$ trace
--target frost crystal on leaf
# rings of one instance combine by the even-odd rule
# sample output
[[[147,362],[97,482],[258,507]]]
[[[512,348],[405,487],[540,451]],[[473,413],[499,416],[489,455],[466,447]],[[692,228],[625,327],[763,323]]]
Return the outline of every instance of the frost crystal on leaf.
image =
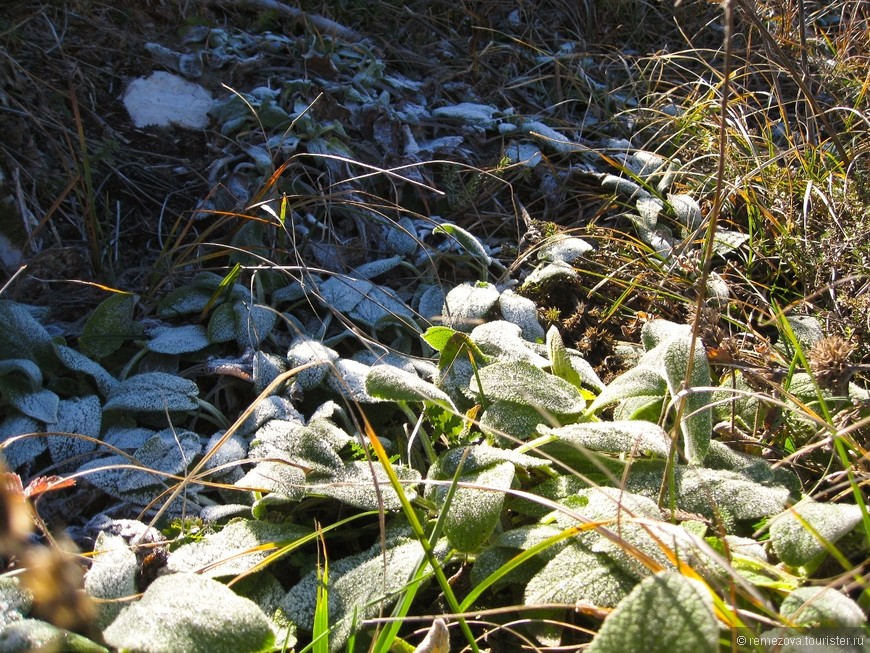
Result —
[[[250,600],[237,595],[228,587],[216,581],[194,574],[180,573],[160,577],[151,584],[141,599],[123,610],[104,632],[105,642],[121,650],[146,651],[150,653],[175,653],[182,651],[220,653],[256,653],[272,647],[274,636],[267,618],[260,608]],[[203,602],[207,597],[207,609],[203,609]]]

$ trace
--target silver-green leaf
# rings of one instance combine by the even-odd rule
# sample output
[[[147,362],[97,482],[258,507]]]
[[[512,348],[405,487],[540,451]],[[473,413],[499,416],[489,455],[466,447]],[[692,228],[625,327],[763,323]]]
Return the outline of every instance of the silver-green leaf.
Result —
[[[533,364],[523,361],[515,361],[504,363],[497,363],[484,367],[476,377],[472,377],[470,387],[473,392],[481,394],[487,401],[503,400],[533,407],[541,411],[543,416],[562,418],[580,416],[585,406],[585,401],[576,388],[564,379],[546,373]]]
[[[474,552],[488,540],[500,518],[505,496],[503,491],[510,489],[515,473],[514,464],[507,462],[502,462],[485,469],[460,476],[459,481],[481,486],[489,489],[459,488],[455,493],[445,521],[445,534],[453,547],[462,552]]]
[[[160,372],[146,372],[131,377],[121,382],[111,390],[104,406],[104,410],[124,410],[137,412],[193,411],[198,405],[198,387],[194,382],[171,374]]]
[[[255,603],[234,593],[230,588],[216,581],[194,574],[179,573],[160,577],[151,584],[138,602],[126,608],[104,631],[105,642],[117,649],[145,653],[255,653],[271,650],[275,638],[267,617]]]
[[[713,609],[713,602],[709,593],[703,585],[676,572],[663,572],[657,575],[646,578],[627,596],[605,620],[589,649],[590,653],[622,653],[643,648],[644,653],[714,653],[718,650],[719,628]]]
[[[458,410],[448,395],[433,384],[416,375],[391,365],[377,365],[372,367],[366,378],[366,391],[373,397],[395,401],[429,401],[454,412]]]
[[[775,552],[783,562],[791,567],[803,567],[814,568],[827,554],[825,542],[832,544],[849,533],[861,522],[862,512],[859,506],[847,504],[819,503],[806,499],[775,517],[770,524],[770,539]]]

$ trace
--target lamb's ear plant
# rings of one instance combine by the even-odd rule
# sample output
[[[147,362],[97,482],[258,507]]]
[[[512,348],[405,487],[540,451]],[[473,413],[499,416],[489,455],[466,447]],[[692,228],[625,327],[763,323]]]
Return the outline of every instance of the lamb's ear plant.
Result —
[[[646,352],[641,356],[636,365],[613,381],[597,396],[587,409],[587,414],[592,415],[611,404],[619,404],[618,411],[628,409],[627,417],[633,417],[638,409],[646,409],[645,413],[657,421],[667,422],[669,406],[679,400],[685,402],[678,424],[681,435],[680,450],[685,460],[694,465],[702,465],[707,453],[712,433],[711,376],[702,341],[693,337],[689,327],[662,320],[656,320],[645,324],[642,335]],[[658,413],[648,413],[649,406],[656,406]],[[687,387],[683,387],[684,381],[688,381]]]

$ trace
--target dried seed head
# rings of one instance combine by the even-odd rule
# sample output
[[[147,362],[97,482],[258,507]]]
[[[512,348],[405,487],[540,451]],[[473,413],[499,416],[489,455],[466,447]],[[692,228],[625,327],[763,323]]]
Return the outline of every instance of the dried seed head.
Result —
[[[849,357],[853,349],[852,345],[841,337],[835,335],[818,340],[810,351],[808,357],[811,370],[819,386],[830,391],[839,396],[846,395],[849,383],[853,370],[849,362]]]

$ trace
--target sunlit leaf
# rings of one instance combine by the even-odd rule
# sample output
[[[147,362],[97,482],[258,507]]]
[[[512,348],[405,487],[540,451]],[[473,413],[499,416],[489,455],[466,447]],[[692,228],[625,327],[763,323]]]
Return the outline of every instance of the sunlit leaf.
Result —
[[[121,650],[144,651],[151,653],[176,653],[180,651],[209,651],[215,653],[254,653],[271,650],[275,638],[265,614],[255,603],[238,595],[221,583],[198,575],[183,573],[159,577],[148,588],[140,600],[126,608],[106,629],[103,634],[107,643]]]
[[[589,649],[590,653],[621,653],[635,649],[641,642],[645,653],[714,653],[718,651],[719,627],[713,611],[713,602],[709,593],[703,585],[676,572],[664,572],[645,579],[627,596],[605,620]]]

